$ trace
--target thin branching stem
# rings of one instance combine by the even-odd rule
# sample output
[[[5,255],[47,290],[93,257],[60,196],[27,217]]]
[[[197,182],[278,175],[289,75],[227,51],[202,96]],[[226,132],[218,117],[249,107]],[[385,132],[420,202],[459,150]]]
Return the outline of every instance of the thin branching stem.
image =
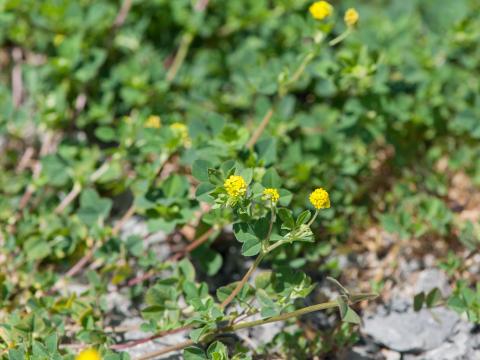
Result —
[[[193,33],[188,32],[183,35],[181,39],[179,48],[171,65],[167,73],[166,79],[169,83],[173,81],[178,71],[182,65],[185,59],[189,49],[191,43],[193,39]]]
[[[225,308],[226,306],[232,302],[236,295],[240,292],[243,287],[247,282],[252,274],[256,269],[262,260],[265,255],[265,253],[260,253],[255,260],[243,277],[240,282],[237,283],[237,285],[230,295],[222,302],[220,306],[221,308]]]
[[[224,327],[205,335],[200,341],[200,343],[210,341],[218,335],[225,333],[236,331],[247,328],[250,328],[263,325],[274,322],[283,321],[317,311],[338,307],[337,300],[324,303],[318,304],[302,308],[298,310],[264,319],[262,319],[251,321],[246,321]],[[163,355],[173,351],[178,351],[195,344],[192,340],[187,340],[181,343],[167,347],[158,351],[149,353],[138,358],[138,360],[145,360],[152,359],[161,355]]]

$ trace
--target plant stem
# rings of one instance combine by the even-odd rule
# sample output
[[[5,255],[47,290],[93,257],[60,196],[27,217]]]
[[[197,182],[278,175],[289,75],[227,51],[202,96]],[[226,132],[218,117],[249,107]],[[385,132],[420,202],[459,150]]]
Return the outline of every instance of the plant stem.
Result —
[[[258,266],[262,260],[265,255],[265,253],[260,253],[257,257],[253,264],[250,267],[247,272],[242,279],[237,285],[231,294],[222,302],[220,306],[222,309],[226,307],[235,297],[241,290],[248,280],[253,272]]]
[[[115,225],[112,230],[112,235],[116,236],[117,235],[118,235],[124,224],[135,214],[136,208],[134,202],[128,209],[126,212],[121,218]]]
[[[182,250],[176,253],[168,258],[167,261],[177,261],[184,257],[186,255],[194,250],[207,241],[210,237],[213,234],[217,231],[216,226],[212,227],[187,246]]]
[[[64,197],[60,204],[55,208],[54,213],[58,214],[62,213],[69,204],[76,199],[76,198],[80,193],[82,189],[82,187],[80,183],[79,182],[75,182],[73,187],[71,191],[68,193],[66,197]]]
[[[273,107],[271,107],[264,116],[261,122],[245,146],[249,149],[253,148],[253,147],[256,143],[264,131],[268,124],[274,113]]]
[[[274,250],[278,247],[282,245],[287,243],[287,241],[281,240],[279,241],[278,241],[269,247],[267,248],[266,252],[268,253]]]
[[[349,36],[351,32],[351,30],[352,29],[348,28],[344,32],[335,38],[330,41],[329,44],[331,46],[333,46],[339,43]]]
[[[193,39],[193,34],[189,33],[186,33],[182,36],[179,48],[171,65],[167,73],[166,78],[169,83],[172,82],[185,59],[188,52],[188,50]]]
[[[318,209],[316,209],[314,214],[310,221],[309,221],[307,225],[310,226],[312,225],[318,215],[319,212]]]
[[[79,182],[75,182],[73,188],[61,202],[54,210],[55,214],[59,214],[63,212],[68,205],[75,200],[82,190],[82,186]],[[110,167],[109,161],[105,161],[89,178],[89,181],[92,183],[96,182]]]
[[[261,319],[252,321],[248,321],[224,327],[204,336],[200,341],[201,342],[209,341],[215,336],[220,334],[263,325],[274,322],[280,321],[284,321],[291,318],[296,317],[317,311],[337,307],[338,305],[337,301],[331,301],[329,302],[323,303],[310,306],[294,311],[265,319]],[[187,340],[181,343],[167,347],[161,350],[149,353],[137,359],[138,360],[147,360],[174,351],[181,350],[195,343],[191,340]]]
[[[191,340],[186,340],[186,341],[179,343],[175,345],[169,346],[160,350],[146,354],[137,358],[137,360],[146,360],[158,357],[158,356],[166,354],[173,351],[181,350],[195,343]]]
[[[309,63],[314,57],[314,53],[308,53],[304,58],[301,63],[292,76],[285,85],[285,87],[279,90],[278,94],[280,99],[288,93],[288,87],[297,81],[305,71],[306,67]],[[246,146],[248,149],[252,149],[264,131],[271,119],[274,113],[273,105],[267,112],[247,143]]]
[[[253,272],[258,266],[262,260],[268,252],[263,249],[263,244],[267,244],[270,239],[273,228],[273,225],[275,221],[275,212],[273,207],[270,207],[271,213],[269,228],[265,240],[262,241],[262,249],[252,265],[242,279],[237,285],[233,291],[220,305],[222,309],[226,307],[234,298],[241,290],[250,277]]]
[[[122,5],[118,13],[113,25],[115,29],[121,27],[125,21],[130,10],[132,4],[132,0],[124,0]]]
[[[317,311],[337,307],[338,305],[337,301],[329,301],[331,302],[322,303],[306,307],[287,313],[271,317],[266,319],[262,319],[251,321],[243,322],[223,328],[219,329],[219,333],[221,333],[240,330],[241,329],[249,328],[266,324],[279,321],[283,321],[291,318],[296,317]]]
[[[168,335],[174,334],[191,329],[191,326],[187,325],[182,327],[170,330],[160,332],[154,335],[144,338],[128,341],[129,342],[115,344],[110,347],[111,349],[119,351],[145,343],[159,338]]]
[[[306,55],[297,69],[293,75],[289,80],[287,86],[296,82],[301,76],[304,72],[306,68],[307,65],[313,60],[314,56],[314,54],[310,52]]]

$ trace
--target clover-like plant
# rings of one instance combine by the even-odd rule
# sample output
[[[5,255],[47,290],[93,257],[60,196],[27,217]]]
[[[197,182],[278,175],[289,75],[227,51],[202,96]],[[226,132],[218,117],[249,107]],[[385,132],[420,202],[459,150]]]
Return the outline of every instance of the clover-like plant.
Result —
[[[160,332],[190,329],[190,340],[148,355],[144,359],[184,348],[185,358],[202,358],[227,359],[227,347],[218,340],[223,334],[278,321],[283,321],[316,311],[332,308],[338,308],[343,321],[357,324],[361,321],[350,305],[359,301],[371,299],[377,295],[370,293],[351,293],[335,280],[329,279],[338,287],[339,295],[330,301],[296,309],[301,299],[305,299],[314,288],[311,280],[304,272],[280,265],[271,270],[256,271],[263,260],[283,247],[293,246],[295,242],[314,242],[314,236],[311,227],[319,212],[330,207],[329,193],[323,188],[314,189],[309,198],[313,210],[306,209],[296,214],[288,207],[293,195],[281,186],[281,179],[273,167],[267,170],[247,168],[233,161],[227,161],[217,168],[209,167],[207,162],[201,161],[194,165],[196,178],[203,180],[197,187],[197,196],[210,205],[210,216],[213,224],[232,224],[234,236],[241,244],[241,252],[245,259],[255,258],[240,280],[216,289],[216,296],[211,295],[205,283],[196,284],[194,268],[186,258],[179,263],[178,273],[170,278],[161,280],[148,291],[147,299],[151,306],[143,311],[152,328]],[[187,306],[180,309],[178,305],[183,297]],[[210,344],[205,354],[199,344]],[[247,356],[239,350],[236,356]],[[256,320],[245,320],[252,316],[257,316]]]

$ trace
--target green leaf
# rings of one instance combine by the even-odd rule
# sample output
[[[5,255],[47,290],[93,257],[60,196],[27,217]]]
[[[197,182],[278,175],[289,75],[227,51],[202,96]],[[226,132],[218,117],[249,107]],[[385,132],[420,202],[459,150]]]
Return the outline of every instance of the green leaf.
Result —
[[[196,343],[198,343],[201,337],[208,332],[208,327],[206,326],[201,327],[196,329],[191,330],[189,335],[192,340]]]
[[[282,184],[280,177],[274,168],[269,168],[265,173],[262,179],[262,185],[267,188],[280,188]]]
[[[293,197],[293,194],[289,191],[285,189],[280,189],[279,192],[280,197],[279,202],[280,205],[283,206],[289,206],[290,203]]]
[[[276,163],[277,157],[277,139],[270,137],[271,138],[262,139],[258,141],[255,147],[257,151],[259,158],[264,161],[267,165]]]
[[[257,238],[262,240],[267,238],[265,237],[267,237],[270,225],[270,217],[266,217],[258,219],[254,224],[253,229],[254,234]]]
[[[21,349],[10,349],[8,352],[9,358],[7,359],[12,360],[24,360],[26,359],[24,351]]]
[[[70,178],[69,172],[68,163],[59,156],[57,155],[49,155],[42,157],[41,161],[42,167],[42,174],[46,176],[48,180],[48,183],[54,186],[63,186],[67,184]]]
[[[115,140],[117,135],[114,129],[110,127],[103,126],[99,127],[95,130],[95,136],[102,141],[107,142],[109,142]]]
[[[181,260],[178,264],[178,266],[181,271],[187,280],[192,281],[196,280],[195,279],[195,269],[191,262],[187,259],[186,258]]]
[[[349,291],[335,279],[329,276],[328,275],[326,279],[335,285],[341,292],[343,294],[347,295],[347,298],[350,294]]]
[[[338,295],[337,301],[339,308],[341,319],[344,319],[348,311],[348,299],[346,296],[342,295],[340,295],[339,297]]]
[[[355,324],[360,324],[361,322],[361,320],[357,313],[352,309],[349,306],[345,315],[342,319],[345,322]]]
[[[413,305],[414,311],[420,311],[422,308],[425,301],[425,293],[423,292],[416,294],[414,297]]]
[[[267,293],[265,290],[261,289],[257,289],[257,298],[261,306],[261,315],[264,317],[270,317],[278,315],[280,313],[280,309],[279,308]]]
[[[200,267],[208,276],[212,276],[218,273],[223,264],[223,260],[222,255],[218,252],[211,249],[206,246],[202,246],[194,250],[192,254],[197,261]]]
[[[184,198],[188,191],[189,185],[187,180],[184,176],[176,175],[177,174],[170,176],[164,181],[162,185],[162,189],[164,192],[166,198],[174,198],[172,199],[180,198]]]
[[[51,246],[46,240],[42,239],[33,236],[27,240],[24,245],[23,250],[29,260],[39,260],[45,258],[50,254],[51,250]]]
[[[295,226],[295,222],[292,213],[289,209],[283,208],[279,208],[278,211],[278,215],[280,219],[281,219],[283,223],[283,227],[287,229],[293,229]]]
[[[296,226],[301,226],[299,225],[305,224],[309,221],[311,217],[311,213],[309,210],[305,210],[299,215],[296,222]]]
[[[163,231],[167,233],[171,233],[175,228],[177,224],[175,221],[168,221],[162,218],[152,218],[147,220],[147,225],[149,232],[153,233],[154,232]]]
[[[264,289],[268,287],[271,284],[272,280],[272,272],[270,271],[266,271],[259,274],[255,277],[255,287],[258,288]]]
[[[209,161],[203,160],[200,159],[195,161],[192,166],[192,174],[195,178],[201,182],[208,182],[209,180],[208,169],[212,167],[213,166]]]
[[[258,240],[256,236],[253,232],[253,231],[247,223],[235,223],[233,226],[234,233],[236,238],[239,242],[244,242],[254,240]]]
[[[450,297],[447,302],[448,307],[459,313],[465,312],[467,308],[467,304],[457,295],[454,295]]]
[[[206,360],[208,359],[204,352],[201,348],[194,346],[190,347],[188,347],[183,350],[183,358],[186,360]]]
[[[169,278],[160,281],[155,285],[148,290],[145,295],[145,301],[148,305],[152,306],[157,305],[164,306],[166,301],[170,300],[175,301],[177,297],[178,293],[176,288],[174,285],[179,281],[175,278]]]
[[[96,223],[97,221],[102,220],[107,217],[110,211],[112,204],[112,200],[105,198],[101,198],[95,190],[91,189],[87,189],[82,192],[80,199],[80,208],[77,213],[79,217],[85,224],[90,226]]]
[[[207,352],[208,358],[212,360],[228,360],[228,351],[226,346],[222,343],[218,341],[215,341],[208,347]]]
[[[57,351],[58,345],[58,338],[56,333],[54,333],[50,335],[45,339],[45,343],[47,350],[51,353],[53,353]]]
[[[426,304],[428,308],[430,308],[434,306],[440,301],[442,296],[440,290],[437,288],[435,288],[431,290],[426,297]]]
[[[245,168],[238,172],[238,176],[239,174],[244,179],[247,184],[247,185],[251,183],[253,176],[253,169],[251,168]]]
[[[209,203],[213,203],[213,197],[209,195],[215,188],[215,186],[209,183],[205,182],[199,184],[196,190],[195,196],[199,201],[203,201]]]
[[[130,235],[126,240],[125,244],[126,248],[131,255],[139,257],[143,252],[144,248],[144,242],[142,237],[137,235]]]
[[[209,180],[211,184],[216,185],[222,185],[223,187],[223,183],[224,181],[222,172],[218,170],[213,168],[209,168],[207,171],[208,176],[208,180]]]
[[[233,291],[235,289],[239,282],[238,281],[233,283],[223,286],[217,289],[216,293],[217,299],[221,302],[228,298],[228,297]],[[254,291],[252,287],[252,286],[247,283],[242,288],[236,297],[236,299],[238,299],[242,301],[245,301],[247,297],[248,297],[252,296]]]
[[[35,340],[34,339],[32,346],[32,354],[34,358],[42,359],[49,358],[49,354],[45,346],[41,343]]]
[[[242,255],[246,256],[248,257],[257,255],[260,252],[261,248],[261,240],[254,238],[255,239],[250,239],[244,242],[242,248]]]
[[[235,166],[236,164],[235,160],[231,159],[232,160],[228,160],[223,163],[222,164],[220,168],[223,173],[225,178],[227,178],[231,175],[233,175],[235,171]]]
[[[222,302],[227,299],[230,294],[232,293],[235,288],[237,283],[232,283],[218,288],[217,287],[216,293],[217,299],[221,302]]]

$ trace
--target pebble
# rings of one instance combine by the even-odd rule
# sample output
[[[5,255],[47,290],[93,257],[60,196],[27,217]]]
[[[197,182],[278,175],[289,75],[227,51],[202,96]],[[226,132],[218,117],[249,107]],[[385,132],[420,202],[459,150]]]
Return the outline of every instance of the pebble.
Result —
[[[403,313],[393,312],[385,316],[381,315],[364,319],[363,333],[373,338],[375,342],[379,343],[390,349],[401,352],[419,352],[433,349],[438,347],[448,339],[452,334],[455,326],[460,320],[457,314],[448,309],[442,308],[435,309],[424,309],[418,312],[414,312],[413,309]]]

